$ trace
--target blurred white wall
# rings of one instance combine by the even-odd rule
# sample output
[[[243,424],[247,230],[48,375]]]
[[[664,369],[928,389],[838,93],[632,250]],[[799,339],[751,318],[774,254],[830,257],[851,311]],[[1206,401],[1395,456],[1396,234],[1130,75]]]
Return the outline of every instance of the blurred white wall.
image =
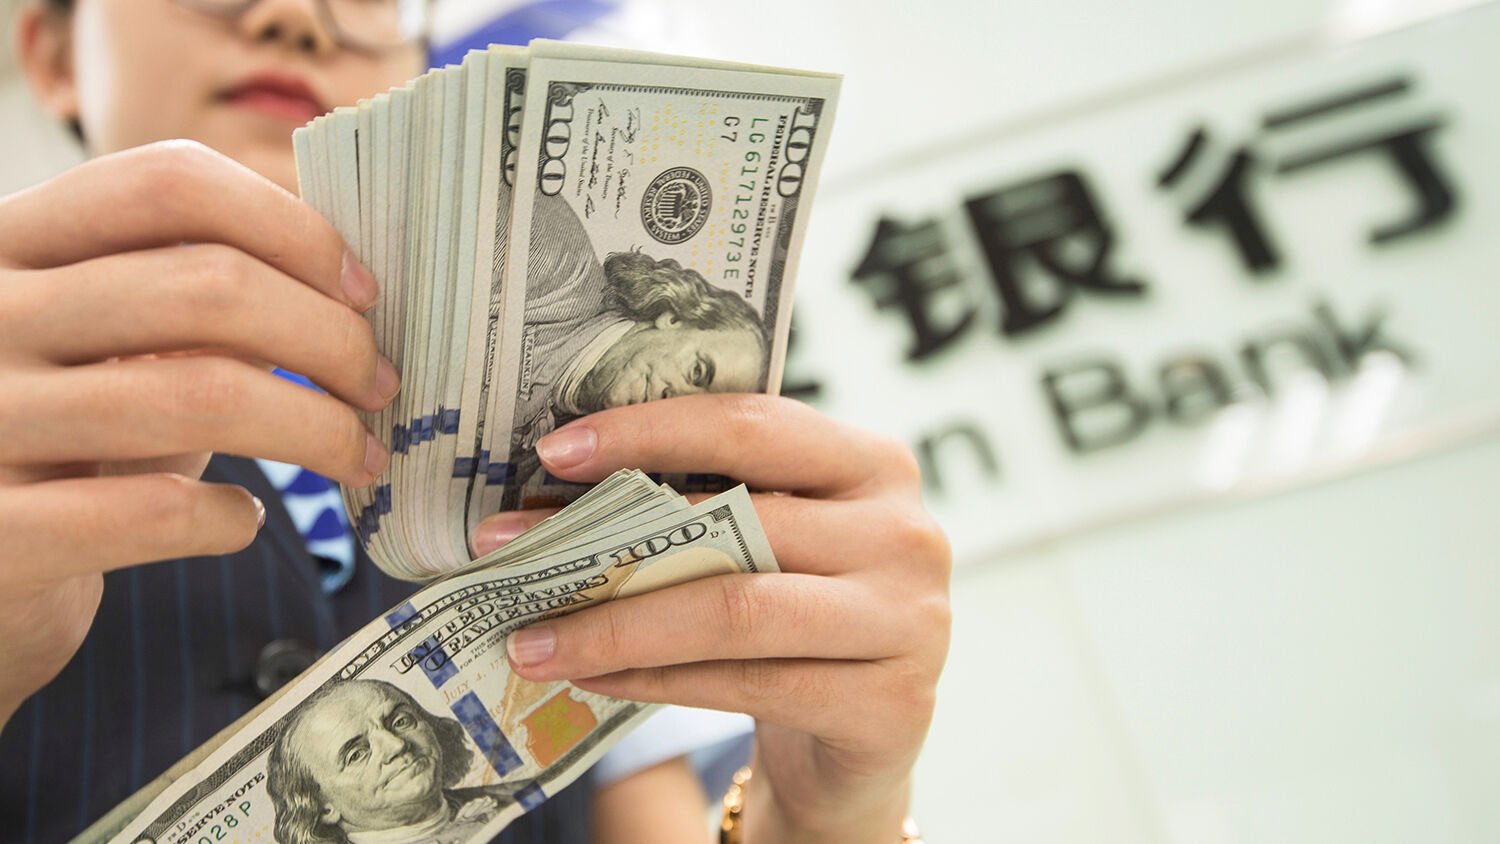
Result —
[[[1494,841],[1500,824],[1500,569],[1500,524],[1488,510],[1500,491],[1500,441],[1493,438],[1391,467],[1263,499],[1189,509],[1091,532],[1008,556],[969,560],[955,574],[955,639],[935,723],[919,768],[915,813],[933,842],[1182,842],[1186,844]],[[1419,12],[1431,3],[1334,4],[1328,0],[941,2],[774,0],[735,4],[697,0],[647,0],[584,40],[628,41],[637,46],[845,72],[847,80],[824,190],[829,193],[944,143],[984,143],[1028,116],[1102,92],[1318,36],[1330,19],[1357,26]],[[0,70],[0,193],[35,182],[76,159],[67,137],[35,113],[10,70]],[[449,2],[451,29],[510,2]]]
[[[0,160],[0,196],[34,184],[82,160],[82,153],[68,132],[44,116],[33,100],[14,62],[11,21],[15,10],[22,4],[22,0],[0,0],[0,33],[5,37],[0,49]]]

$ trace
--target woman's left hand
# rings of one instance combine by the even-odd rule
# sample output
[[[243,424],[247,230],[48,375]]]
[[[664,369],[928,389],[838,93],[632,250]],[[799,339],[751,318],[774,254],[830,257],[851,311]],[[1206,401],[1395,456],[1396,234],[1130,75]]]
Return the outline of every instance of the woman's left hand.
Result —
[[[755,505],[783,572],[711,577],[542,622],[511,635],[512,668],[523,677],[540,681],[568,679],[585,690],[633,700],[744,712],[757,718],[755,774],[748,787],[743,818],[745,842],[895,842],[907,808],[910,774],[932,717],[936,685],[948,648],[950,550],[945,537],[921,506],[919,471],[910,450],[896,441],[841,424],[794,400],[754,395],[695,395],[612,409],[575,421],[544,438],[537,447],[546,470],[567,481],[594,482],[625,466],[652,472],[714,472],[778,494],[755,494]],[[552,512],[526,511],[494,515],[475,530],[474,551],[484,554]]]

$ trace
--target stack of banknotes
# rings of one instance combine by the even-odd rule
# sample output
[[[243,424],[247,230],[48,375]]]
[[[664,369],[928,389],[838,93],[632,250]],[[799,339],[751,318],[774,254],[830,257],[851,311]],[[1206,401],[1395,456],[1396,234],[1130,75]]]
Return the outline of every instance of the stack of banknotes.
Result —
[[[379,486],[345,493],[356,531],[377,564],[396,577],[418,580],[468,563],[467,536],[477,520],[498,510],[567,503],[584,489],[548,476],[535,457],[535,441],[568,421],[600,409],[687,393],[778,391],[787,343],[794,268],[831,125],[839,77],[537,40],[528,48],[496,46],[355,107],[339,109],[296,132],[295,143],[302,197],[331,220],[381,284],[383,296],[369,315],[379,347],[403,375],[403,390],[389,408],[365,420],[394,456]],[[714,478],[683,476],[665,479],[680,491],[717,491]]]
[[[350,830],[387,832],[382,841],[485,842],[514,819],[582,775],[612,744],[657,708],[585,692],[566,682],[535,683],[511,673],[504,640],[512,631],[537,619],[715,574],[776,571],[776,563],[743,486],[694,505],[640,473],[626,470],[607,479],[557,514],[468,569],[430,584],[338,646],[288,687],[173,769],[151,795],[104,820],[88,839],[131,842],[338,841]]]
[[[355,529],[376,564],[398,577],[433,581],[338,646],[301,676],[88,830],[79,840],[124,842],[337,841],[356,828],[386,841],[483,841],[575,779],[655,707],[590,694],[566,682],[534,683],[513,675],[506,656],[506,637],[531,622],[708,575],[776,571],[776,564],[743,486],[692,505],[675,490],[703,491],[716,483],[703,476],[668,477],[669,486],[627,470],[590,489],[559,482],[539,468],[533,446],[547,432],[595,410],[692,392],[778,390],[787,345],[793,273],[833,113],[838,77],[535,41],[530,48],[494,47],[362,104],[319,119],[294,136],[303,198],[332,221],[382,286],[382,298],[369,314],[380,349],[403,373],[399,400],[365,420],[394,456],[378,487],[344,493]],[[566,503],[562,511],[490,555],[471,561],[466,536],[478,519],[499,509]]]

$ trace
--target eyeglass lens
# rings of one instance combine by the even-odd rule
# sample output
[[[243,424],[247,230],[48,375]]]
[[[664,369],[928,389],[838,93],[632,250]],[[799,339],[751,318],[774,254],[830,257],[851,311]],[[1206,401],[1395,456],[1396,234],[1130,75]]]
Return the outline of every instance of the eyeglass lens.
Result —
[[[379,49],[399,46],[419,40],[427,28],[428,0],[317,0],[325,22],[332,27],[335,38],[348,46]],[[177,4],[208,14],[229,18],[249,11],[260,0],[176,0]]]

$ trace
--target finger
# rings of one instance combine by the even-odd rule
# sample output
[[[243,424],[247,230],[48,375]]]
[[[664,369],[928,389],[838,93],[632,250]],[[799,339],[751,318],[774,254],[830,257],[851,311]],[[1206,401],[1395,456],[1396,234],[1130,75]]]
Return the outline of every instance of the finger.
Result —
[[[75,364],[118,357],[215,347],[247,360],[268,360],[306,376],[339,397],[369,412],[384,407],[400,385],[394,367],[377,354],[371,325],[353,311],[311,289],[277,269],[238,250],[215,244],[115,254],[58,269],[24,274],[6,290],[5,346],[54,363]]]
[[[477,558],[493,552],[551,516],[559,512],[561,508],[538,508],[529,510],[504,512],[486,518],[477,524],[471,535],[470,544],[472,555]]]
[[[161,353],[151,353],[113,357],[107,360],[127,361],[131,360],[154,359],[169,357],[215,356],[220,357],[232,357],[258,369],[269,372],[273,371],[277,365],[272,361],[237,353],[234,349],[209,346],[205,346],[177,352]]]
[[[854,502],[758,493],[750,495],[781,571],[830,576],[877,568],[913,573],[916,568],[931,575],[924,581],[946,579],[951,553],[944,533],[924,511],[906,506],[901,501],[888,498]],[[471,534],[471,551],[477,559],[505,545],[557,512],[558,508],[503,512],[482,520]],[[686,496],[695,505],[713,496],[702,492]],[[830,525],[858,525],[858,530],[830,530]]]
[[[174,474],[59,480],[0,489],[0,535],[5,537],[0,559],[5,578],[13,583],[39,582],[165,559],[232,553],[249,545],[264,519],[264,505],[247,491],[235,485],[206,483]]]
[[[542,681],[587,677],[629,669],[713,660],[788,657],[865,660],[883,658],[902,652],[905,635],[899,615],[872,591],[857,584],[828,578],[791,574],[713,576],[536,623],[512,634],[506,642],[514,669],[526,679]]]
[[[255,256],[333,298],[361,311],[379,295],[374,280],[351,254],[333,226],[296,197],[238,163],[197,143],[177,141],[153,144],[98,158],[0,202],[0,242],[6,243],[6,260],[22,268],[56,267],[106,255],[191,242],[227,244]]]
[[[952,557],[951,547],[944,531],[929,513],[896,495],[875,496],[856,500],[831,500],[759,493],[750,495],[781,571],[834,576],[879,569],[908,579],[908,587],[928,587],[938,583],[946,593]],[[695,505],[711,496],[697,493],[687,496]]]
[[[886,525],[877,517],[890,508],[863,507],[861,503],[775,494],[755,493],[751,497],[759,520],[770,544],[778,567],[785,572],[834,576],[848,573],[852,569],[889,562],[891,549],[880,540],[880,529]],[[694,493],[687,496],[694,505],[710,498],[710,494]],[[835,531],[829,526],[859,525],[859,530]]]
[[[54,363],[73,364],[130,356],[215,346],[247,360],[269,360],[307,376],[337,396],[371,412],[384,407],[402,383],[394,367],[375,352],[375,333],[362,316],[240,250],[214,244],[124,253],[38,273],[27,273],[6,290],[5,345]]]
[[[594,482],[625,466],[655,472],[719,473],[738,479],[756,488],[803,492],[813,496],[836,497],[852,495],[872,484],[915,484],[919,474],[910,450],[889,439],[840,423],[801,403],[780,397],[744,394],[707,394],[680,397],[602,411],[564,426],[538,441],[537,452],[549,472],[568,481]]]
[[[294,463],[349,485],[366,486],[384,467],[389,456],[381,443],[372,436],[346,404],[235,360],[212,357],[177,357],[13,373],[8,376],[7,402],[0,406],[0,463],[23,464],[133,460],[199,451],[213,451]]]
[[[848,735],[862,725],[881,722],[866,716],[873,703],[889,693],[871,680],[879,674],[872,663],[808,659],[765,659],[759,660],[704,662],[666,667],[635,669],[597,677],[573,680],[575,686],[589,692],[646,703],[660,703],[749,714],[758,720],[830,740]]]
[[[833,575],[843,573],[848,567],[839,563],[842,557],[860,552],[850,544],[870,537],[870,531],[864,530],[843,534],[831,534],[827,527],[831,524],[847,524],[870,510],[854,511],[844,502],[757,493],[751,495],[758,516],[770,542],[779,567],[783,570],[812,574]],[[497,550],[558,512],[561,508],[535,508],[499,513],[488,517],[477,524],[470,537],[470,549],[476,558]],[[686,497],[695,504],[711,498],[711,494],[695,493]],[[888,555],[890,548],[880,548],[881,559]]]

